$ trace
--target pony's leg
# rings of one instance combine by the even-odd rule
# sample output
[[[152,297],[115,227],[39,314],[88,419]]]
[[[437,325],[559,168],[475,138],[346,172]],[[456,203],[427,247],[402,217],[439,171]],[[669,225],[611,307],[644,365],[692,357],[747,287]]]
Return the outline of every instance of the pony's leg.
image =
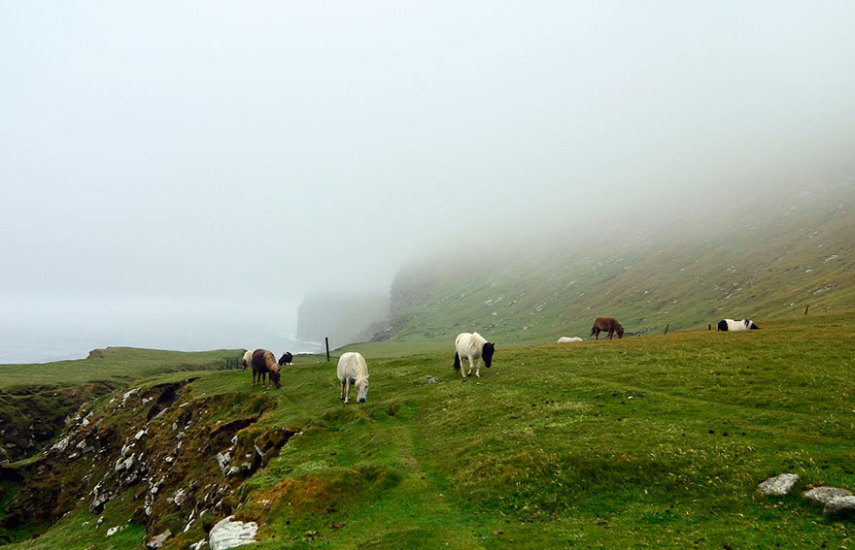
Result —
[[[340,400],[343,401],[344,401],[345,397],[345,382],[343,381],[342,380],[341,385]]]
[[[351,385],[350,383],[350,379],[349,376],[346,380],[346,390],[345,394],[344,403],[347,404],[349,403],[349,393]]]
[[[473,367],[473,360],[471,356],[468,358],[469,362],[469,369],[467,375],[470,376],[472,375]]]
[[[479,378],[480,380],[480,368],[482,360],[480,357],[476,362],[476,378]]]

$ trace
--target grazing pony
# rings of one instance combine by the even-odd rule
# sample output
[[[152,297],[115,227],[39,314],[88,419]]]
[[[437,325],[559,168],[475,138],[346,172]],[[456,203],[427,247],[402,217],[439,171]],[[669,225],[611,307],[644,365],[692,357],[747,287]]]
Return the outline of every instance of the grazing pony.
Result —
[[[732,331],[755,330],[760,328],[751,320],[747,319],[742,320],[724,319],[717,322],[717,331]]]
[[[368,378],[369,377],[367,364],[363,356],[357,352],[347,352],[340,357],[337,366],[337,376],[341,384],[341,391],[340,398],[345,404],[349,403],[349,394],[351,386],[355,385],[358,392],[357,399],[358,403],[365,403],[369,388]]]
[[[624,329],[616,319],[609,317],[600,317],[595,320],[590,334],[598,340],[599,332],[608,332],[608,338],[611,339],[616,332],[620,340],[624,334]]]
[[[279,367],[280,366],[287,365],[291,365],[293,359],[293,355],[289,352],[285,352],[280,358],[278,362]]]
[[[468,375],[472,374],[473,364],[476,368],[476,377],[480,379],[480,367],[482,358],[486,367],[490,369],[495,347],[494,343],[489,342],[477,332],[472,333],[462,333],[457,336],[455,340],[455,346],[456,350],[453,368],[460,371],[463,381],[465,381],[467,374],[461,366],[461,362],[463,358],[468,359],[469,363]]]
[[[557,342],[558,343],[569,343],[582,342],[583,340],[582,338],[578,337],[560,337]]]
[[[281,388],[280,371],[272,352],[262,349],[256,349],[252,351],[250,364],[253,372],[253,387],[255,387],[257,379],[262,388],[266,388],[267,384],[266,375],[269,374],[270,382],[277,388]]]
[[[255,349],[250,349],[245,352],[241,361],[241,366],[243,370],[249,367],[252,361],[252,356]]]

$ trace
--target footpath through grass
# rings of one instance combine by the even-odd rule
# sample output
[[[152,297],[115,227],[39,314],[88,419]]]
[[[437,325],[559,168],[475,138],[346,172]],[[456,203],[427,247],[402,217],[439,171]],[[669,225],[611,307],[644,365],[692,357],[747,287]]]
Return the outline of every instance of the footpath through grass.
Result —
[[[841,548],[854,546],[855,523],[823,519],[820,509],[797,498],[760,497],[755,487],[766,478],[784,472],[798,473],[806,484],[855,488],[855,316],[842,314],[765,322],[763,330],[743,333],[685,332],[620,340],[507,348],[499,341],[493,367],[464,383],[452,368],[451,342],[447,352],[391,358],[369,357],[371,389],[366,404],[340,404],[334,365],[305,358],[283,372],[284,389],[273,393],[278,407],[264,414],[254,429],[288,427],[299,431],[265,467],[244,483],[237,517],[261,523],[257,548],[701,548]],[[206,374],[191,384],[192,395],[228,394],[239,401],[255,396],[247,371]],[[3,548],[16,549],[47,548],[59,543],[69,550],[88,547],[72,543],[61,526],[36,540]]]

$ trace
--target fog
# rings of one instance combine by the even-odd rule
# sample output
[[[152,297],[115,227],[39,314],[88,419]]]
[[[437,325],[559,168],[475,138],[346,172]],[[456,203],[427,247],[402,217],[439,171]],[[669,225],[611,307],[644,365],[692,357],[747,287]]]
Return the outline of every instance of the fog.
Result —
[[[8,351],[0,361],[25,361],[7,350],[49,346],[62,334],[81,349],[117,345],[196,349],[257,346],[294,331],[297,307],[307,293],[384,291],[401,265],[426,254],[546,238],[578,238],[579,229],[605,218],[653,219],[691,208],[707,211],[804,182],[821,181],[851,167],[855,141],[855,5],[851,2],[440,2],[84,2],[0,2],[0,344]]]

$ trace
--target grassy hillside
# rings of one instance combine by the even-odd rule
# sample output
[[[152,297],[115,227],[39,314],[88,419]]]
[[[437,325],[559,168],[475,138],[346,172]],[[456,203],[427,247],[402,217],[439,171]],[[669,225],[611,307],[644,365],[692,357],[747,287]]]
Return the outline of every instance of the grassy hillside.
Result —
[[[834,485],[855,489],[855,460],[850,439],[855,427],[855,311],[765,320],[763,331],[720,333],[696,330],[611,341],[498,348],[492,369],[482,369],[482,380],[460,381],[447,352],[369,359],[372,387],[366,404],[346,406],[340,403],[334,365],[303,357],[284,373],[282,391],[252,389],[247,371],[208,372],[188,383],[163,418],[151,419],[143,442],[174,431],[168,427],[191,408],[194,424],[215,429],[251,414],[253,423],[237,433],[238,446],[284,428],[295,434],[266,465],[241,482],[233,501],[238,519],[259,521],[259,548],[457,548],[618,547],[689,548],[851,547],[852,522],[823,520],[821,510],[796,497],[760,497],[755,487],[767,477],[784,472],[798,473],[807,485]],[[40,538],[2,546],[3,550],[136,548],[151,536],[142,530],[139,495],[148,489],[130,486],[98,515],[88,513],[89,496]],[[201,539],[216,519],[203,514],[188,524],[189,509],[172,507],[162,521],[176,533],[165,548],[182,548]],[[95,420],[116,405],[103,400],[91,407]],[[180,379],[175,373],[146,382],[148,388]],[[216,472],[213,449],[197,458]],[[107,539],[106,528],[119,525],[127,528]]]
[[[33,365],[0,365],[0,392],[23,394],[34,388],[38,389],[80,386],[84,384],[101,383],[117,386],[164,372],[174,372],[232,368],[236,366],[244,350],[218,350],[207,352],[180,352],[133,348],[111,347],[92,351],[87,360],[75,360]]]
[[[588,336],[594,317],[617,316],[629,333],[663,333],[668,326],[672,331],[706,327],[720,318],[753,318],[761,327],[767,318],[804,314],[806,307],[815,312],[837,311],[855,306],[855,185],[842,185],[787,192],[776,198],[722,210],[718,215],[684,212],[657,223],[623,220],[605,236],[579,231],[532,243],[528,251],[508,254],[492,251],[476,262],[425,261],[400,272],[391,292],[405,302],[410,286],[418,300],[396,308],[397,315],[383,337],[388,341],[412,343],[441,340],[447,349],[457,332],[477,330],[500,344],[526,344],[554,341],[560,336]],[[560,240],[576,244],[555,244]]]

